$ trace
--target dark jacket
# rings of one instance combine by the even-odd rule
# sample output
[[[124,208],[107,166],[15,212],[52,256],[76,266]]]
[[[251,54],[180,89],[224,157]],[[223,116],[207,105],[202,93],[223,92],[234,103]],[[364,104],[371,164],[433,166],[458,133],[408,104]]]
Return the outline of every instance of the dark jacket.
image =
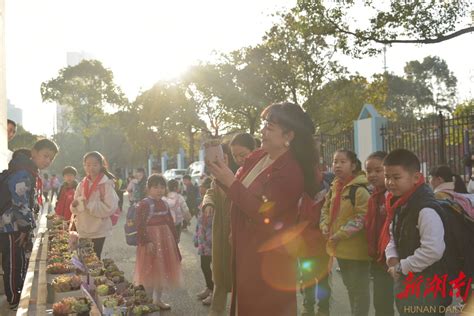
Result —
[[[441,215],[444,213],[441,207],[434,197],[434,193],[428,185],[425,184],[421,186],[414,192],[405,205],[400,207],[395,210],[395,215],[392,222],[392,232],[398,254],[400,259],[404,259],[414,254],[415,250],[419,248],[421,244],[420,239],[420,233],[418,227],[418,219],[420,211],[425,208],[430,208],[436,211],[443,221]],[[425,276],[434,274],[435,273],[439,275],[446,273],[446,268],[444,262],[444,255],[442,259],[430,266],[420,273]]]
[[[10,233],[18,231],[27,232],[31,231],[35,226],[33,212],[39,210],[37,198],[37,189],[36,189],[38,169],[29,157],[20,154],[13,160],[9,162],[9,175],[7,181],[9,190],[11,197],[11,205],[2,215],[0,219],[0,233]]]

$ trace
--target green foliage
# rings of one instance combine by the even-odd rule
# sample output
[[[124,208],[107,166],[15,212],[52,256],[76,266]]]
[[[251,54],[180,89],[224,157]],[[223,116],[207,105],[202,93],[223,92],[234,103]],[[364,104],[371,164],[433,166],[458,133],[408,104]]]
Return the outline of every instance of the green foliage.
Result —
[[[474,113],[474,99],[469,99],[471,100],[467,100],[457,105],[456,108],[453,113],[454,116],[470,115]]]
[[[452,71],[450,71],[446,62],[437,56],[426,56],[421,63],[415,60],[408,63],[407,64],[404,69],[407,79],[416,84],[419,84],[427,89],[431,92],[431,97],[427,100],[429,103],[429,109],[437,112],[440,111],[446,111],[451,112],[456,104],[456,92],[457,80]]]
[[[82,173],[83,167],[82,158],[86,151],[85,146],[84,138],[78,134],[74,133],[65,132],[63,133],[58,133],[53,136],[53,140],[57,143],[60,149],[55,159],[50,167],[51,171],[57,174],[61,174],[64,167],[70,165],[74,166],[78,171],[80,173]]]
[[[85,140],[87,149],[90,145],[90,138],[102,127],[105,116],[105,110],[107,106],[124,106],[127,102],[120,88],[114,84],[112,72],[104,67],[98,60],[85,60],[75,66],[71,66],[61,69],[57,77],[41,84],[41,93],[43,101],[52,102],[56,102],[68,108],[70,112],[69,118],[73,131],[80,131]]]
[[[23,148],[31,149],[36,141],[39,140],[40,137],[29,132],[24,129],[24,127],[18,124],[17,127],[17,131],[15,136],[8,144],[9,149],[12,151]]]
[[[315,33],[334,37],[338,39],[340,49],[355,56],[380,53],[382,48],[381,44],[406,43],[416,43],[421,44],[441,42],[474,31],[474,27],[469,25],[469,15],[473,7],[472,1],[466,0],[440,1],[423,1],[419,0],[407,1],[376,1],[372,0],[356,1],[340,1],[336,2],[328,0],[299,0],[295,10],[306,16],[310,22],[308,30]]]

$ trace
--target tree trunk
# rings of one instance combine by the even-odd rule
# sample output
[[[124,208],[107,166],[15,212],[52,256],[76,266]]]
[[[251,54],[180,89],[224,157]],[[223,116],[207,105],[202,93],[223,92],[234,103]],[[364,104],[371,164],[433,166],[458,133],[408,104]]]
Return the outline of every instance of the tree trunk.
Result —
[[[188,126],[188,132],[189,150],[189,161],[187,162],[192,163],[194,160],[194,154],[195,156],[194,147],[195,142],[194,138],[194,134],[192,131],[192,126]]]
[[[85,146],[86,152],[90,152],[90,138],[89,136],[85,136]]]
[[[249,115],[247,119],[248,119],[249,127],[249,131],[250,135],[254,136],[255,132],[257,128],[256,126],[257,118],[253,116]]]

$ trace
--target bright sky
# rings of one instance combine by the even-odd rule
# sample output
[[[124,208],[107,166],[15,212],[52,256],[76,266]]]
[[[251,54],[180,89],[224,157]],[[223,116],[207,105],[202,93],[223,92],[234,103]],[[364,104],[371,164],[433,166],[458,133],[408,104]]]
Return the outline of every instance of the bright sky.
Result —
[[[6,0],[7,97],[18,107],[22,108],[25,127],[33,133],[50,135],[53,131],[55,107],[51,104],[42,104],[40,93],[40,83],[56,76],[59,69],[66,66],[66,52],[87,52],[113,71],[116,81],[132,101],[141,90],[149,89],[157,80],[176,77],[198,60],[211,60],[213,51],[227,52],[241,47],[258,43],[264,33],[274,21],[270,14],[278,9],[292,7],[296,0],[140,0]],[[474,98],[474,60],[471,55],[474,45],[474,33],[440,44],[422,47],[408,46],[397,46],[388,50],[387,61],[389,71],[401,74],[405,63],[410,60],[422,58],[430,54],[435,54],[446,60],[459,80],[459,95],[461,99]],[[343,59],[344,64],[366,76],[382,71],[384,59],[380,56],[374,59],[360,60]]]

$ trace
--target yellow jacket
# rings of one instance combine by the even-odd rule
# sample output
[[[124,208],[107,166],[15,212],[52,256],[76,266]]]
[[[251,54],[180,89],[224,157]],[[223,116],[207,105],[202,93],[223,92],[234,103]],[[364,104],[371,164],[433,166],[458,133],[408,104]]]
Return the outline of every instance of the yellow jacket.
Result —
[[[350,198],[350,187],[355,185],[360,186],[367,186],[368,182],[365,175],[362,171],[350,182],[342,189],[340,208],[336,218],[330,228],[331,214],[331,210],[336,194],[336,188],[339,180],[336,178],[331,187],[330,191],[326,197],[326,201],[322,209],[320,223],[320,227],[323,233],[328,231],[330,236],[335,236],[338,240],[334,248],[329,241],[326,248],[329,254],[341,259],[362,260],[370,260],[368,253],[368,248],[365,229],[364,226],[365,218],[368,208],[368,200],[370,195],[368,191],[362,187],[357,189],[355,193],[355,205],[352,205]]]

